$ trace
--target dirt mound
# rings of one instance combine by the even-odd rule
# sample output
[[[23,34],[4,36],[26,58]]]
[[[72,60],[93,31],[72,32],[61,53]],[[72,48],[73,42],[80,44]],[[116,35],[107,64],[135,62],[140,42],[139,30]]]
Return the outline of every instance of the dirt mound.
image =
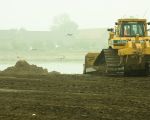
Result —
[[[62,74],[60,72],[56,71],[52,71],[48,73],[51,75],[57,75]]]
[[[46,69],[41,68],[43,67],[39,67],[35,65],[31,65],[27,62],[24,60],[20,60],[16,62],[15,66],[9,67],[3,71],[2,72],[2,73],[7,74],[32,74],[32,75],[36,74],[40,75],[44,75],[48,74],[48,70]]]

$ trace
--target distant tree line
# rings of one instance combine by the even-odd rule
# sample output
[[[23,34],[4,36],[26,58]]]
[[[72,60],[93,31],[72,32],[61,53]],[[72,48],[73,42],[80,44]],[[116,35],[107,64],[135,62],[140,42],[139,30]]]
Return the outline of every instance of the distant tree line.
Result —
[[[98,39],[93,40],[89,40],[81,38],[80,39],[79,32],[81,32],[78,28],[78,26],[76,22],[72,21],[68,15],[66,14],[65,14],[58,16],[54,17],[53,25],[50,27],[50,31],[27,31],[26,29],[22,28],[18,30],[17,29],[7,30],[0,30],[0,42],[1,40],[0,49],[1,51],[20,50],[18,51],[37,50],[50,50],[59,51],[78,50],[94,50],[98,50],[103,46]],[[105,44],[105,42],[101,42],[104,44]]]

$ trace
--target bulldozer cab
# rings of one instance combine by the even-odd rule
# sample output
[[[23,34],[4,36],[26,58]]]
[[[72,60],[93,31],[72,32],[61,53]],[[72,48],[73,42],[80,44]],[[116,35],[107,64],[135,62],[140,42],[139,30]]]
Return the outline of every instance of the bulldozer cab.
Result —
[[[136,37],[136,35],[139,35],[139,37],[143,37],[147,36],[147,26],[146,19],[119,19],[117,23],[116,24],[115,35],[119,37]]]
[[[120,35],[122,37],[136,37],[137,33],[140,37],[144,37],[145,35],[144,29],[145,31],[144,27],[144,23],[140,22],[125,22],[127,23],[123,23],[121,26],[121,30]]]
[[[121,49],[125,47],[126,47],[127,43],[131,40],[133,42],[138,39],[139,41],[140,39],[142,43],[143,40],[149,40],[148,34],[147,25],[149,25],[150,23],[147,23],[146,19],[118,19],[118,23],[117,21],[116,24],[115,29],[108,29],[108,31],[110,31],[108,44],[110,45],[108,46],[114,49]]]

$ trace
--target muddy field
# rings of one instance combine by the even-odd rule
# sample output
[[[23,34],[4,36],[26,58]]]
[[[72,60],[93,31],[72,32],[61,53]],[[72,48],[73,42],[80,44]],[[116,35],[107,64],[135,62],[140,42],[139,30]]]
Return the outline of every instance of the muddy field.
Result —
[[[53,74],[55,75],[31,76],[33,75],[11,76],[2,76],[1,74],[0,81],[0,120],[150,120],[150,77],[107,77],[101,76],[79,75],[63,75]]]

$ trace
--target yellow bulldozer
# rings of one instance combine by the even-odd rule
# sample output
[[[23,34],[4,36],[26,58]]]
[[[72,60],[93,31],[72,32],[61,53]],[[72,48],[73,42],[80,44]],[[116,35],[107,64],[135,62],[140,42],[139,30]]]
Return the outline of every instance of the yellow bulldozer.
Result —
[[[101,49],[103,50],[99,53],[90,53],[86,54],[85,58],[84,69],[83,73],[85,74],[90,73],[102,74],[111,75],[150,75],[150,38],[148,34],[149,29],[147,27],[150,23],[145,20],[147,19],[139,19],[131,18],[125,19],[118,19],[118,22],[115,23],[115,28],[111,28],[107,30],[109,31],[108,48],[106,49]]]

